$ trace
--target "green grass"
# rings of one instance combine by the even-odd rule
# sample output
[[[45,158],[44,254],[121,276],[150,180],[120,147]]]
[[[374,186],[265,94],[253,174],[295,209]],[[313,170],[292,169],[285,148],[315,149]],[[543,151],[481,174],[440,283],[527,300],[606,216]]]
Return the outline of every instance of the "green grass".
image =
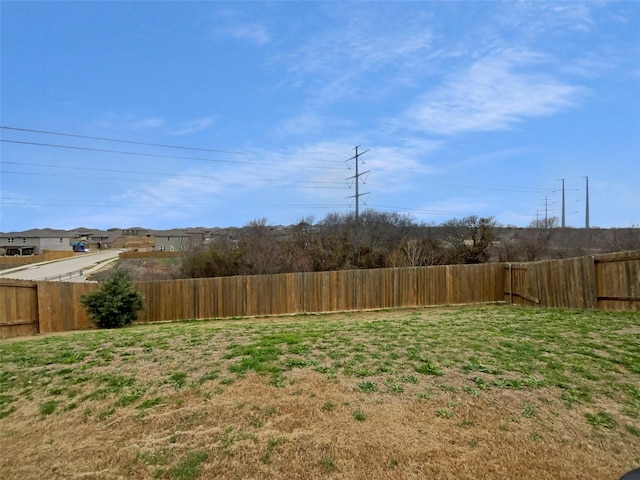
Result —
[[[275,448],[285,442],[284,438],[280,438],[272,439],[270,438],[267,443],[266,451],[261,458],[261,462],[264,464],[271,464],[273,460],[273,456]]]
[[[640,334],[636,333],[640,318],[638,312],[616,312],[521,308],[506,306],[481,306],[402,311],[367,314],[367,321],[359,321],[359,314],[287,317],[279,322],[251,321],[234,322],[196,321],[132,327],[123,330],[82,332],[1,344],[0,369],[0,421],[8,421],[25,403],[34,402],[43,417],[78,408],[99,419],[117,415],[124,409],[134,408],[140,413],[163,404],[172,404],[171,396],[191,390],[207,401],[250,371],[264,376],[275,387],[287,387],[292,381],[291,370],[310,369],[325,375],[328,381],[345,382],[357,392],[377,398],[394,395],[425,399],[440,395],[467,395],[476,398],[498,390],[536,391],[549,388],[566,409],[581,407],[591,412],[583,420],[596,428],[616,429],[636,437],[640,406]],[[521,418],[538,418],[541,405],[534,400],[522,405]],[[601,399],[616,402],[618,408],[606,412],[597,410]]]
[[[439,417],[448,419],[449,418],[453,417],[454,414],[452,410],[445,408],[439,408],[436,412],[436,416]]]
[[[352,417],[357,421],[362,422],[366,420],[367,419],[367,415],[361,410],[359,409],[352,412]]]
[[[372,393],[378,391],[377,386],[375,382],[369,381],[366,381],[358,383],[359,390],[366,393]]]
[[[318,461],[318,463],[322,469],[326,472],[333,472],[337,470],[337,467],[334,462],[332,458],[326,455],[323,455]]]
[[[589,413],[585,414],[586,419],[592,426],[597,427],[601,427],[611,429],[616,427],[617,423],[611,414],[601,411],[594,413]]]
[[[54,400],[48,400],[40,406],[40,413],[45,416],[50,415],[54,413],[59,403],[58,401]]]
[[[182,460],[174,467],[170,470],[170,478],[177,480],[193,480],[199,478],[199,472],[201,463],[202,463],[208,459],[208,454],[205,452],[194,452],[189,454],[186,458]]]

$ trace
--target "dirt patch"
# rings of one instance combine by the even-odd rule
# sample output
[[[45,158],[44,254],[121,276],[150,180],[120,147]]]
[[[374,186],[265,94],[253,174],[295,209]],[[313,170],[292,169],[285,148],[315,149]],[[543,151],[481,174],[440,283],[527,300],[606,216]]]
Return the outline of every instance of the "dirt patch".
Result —
[[[157,259],[155,258],[146,258],[144,259],[124,259],[117,262],[118,267],[127,270],[135,281],[144,281],[171,280],[179,277],[180,266],[180,258]],[[99,271],[94,274],[89,276],[87,280],[98,281],[107,278],[112,273],[108,270],[116,264],[114,264]]]
[[[626,335],[640,335],[640,326],[636,326],[638,327],[633,327],[621,330],[616,331],[616,333]]]

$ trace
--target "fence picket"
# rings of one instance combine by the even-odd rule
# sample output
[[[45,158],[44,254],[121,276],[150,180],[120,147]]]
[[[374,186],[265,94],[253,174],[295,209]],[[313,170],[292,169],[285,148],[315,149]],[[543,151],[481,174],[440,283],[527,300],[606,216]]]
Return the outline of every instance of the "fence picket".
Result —
[[[136,283],[144,298],[144,310],[139,313],[138,323],[174,320],[328,312],[454,304],[512,301],[517,304],[547,307],[596,308],[640,311],[640,250],[612,255],[514,264],[449,265],[445,266],[298,273],[144,282]],[[80,301],[80,296],[99,287],[92,283],[29,282],[4,279],[0,284],[0,338],[30,334],[93,328]]]

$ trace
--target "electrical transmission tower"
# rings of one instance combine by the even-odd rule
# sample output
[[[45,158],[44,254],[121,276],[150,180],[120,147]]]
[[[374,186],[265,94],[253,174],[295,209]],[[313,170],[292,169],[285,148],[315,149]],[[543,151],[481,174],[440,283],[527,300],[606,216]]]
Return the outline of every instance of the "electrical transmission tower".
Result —
[[[565,215],[565,178],[561,179],[562,183],[562,209],[561,226],[563,229],[566,228]]]
[[[589,219],[589,189],[588,176],[587,176],[583,178],[587,179],[586,180],[586,197],[585,218],[585,229],[589,229],[590,228]]]
[[[365,150],[363,153],[358,151],[359,146],[355,146],[355,155],[346,161],[347,162],[354,160],[355,168],[355,175],[345,179],[348,180],[355,179],[355,195],[350,196],[345,198],[355,198],[355,218],[357,222],[359,219],[359,201],[360,197],[369,194],[370,192],[363,193],[359,193],[359,189],[360,177],[370,172],[369,170],[363,172],[359,172],[360,157],[370,150]]]

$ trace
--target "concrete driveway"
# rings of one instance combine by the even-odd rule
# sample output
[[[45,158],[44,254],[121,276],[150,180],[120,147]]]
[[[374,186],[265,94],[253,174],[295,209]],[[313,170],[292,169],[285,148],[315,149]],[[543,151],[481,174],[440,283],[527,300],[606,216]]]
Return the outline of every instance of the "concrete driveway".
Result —
[[[70,281],[85,281],[87,274],[100,269],[110,262],[117,260],[119,254],[119,250],[108,250],[99,252],[79,253],[70,258],[54,261],[28,265],[13,269],[3,270],[0,274],[0,278],[7,278],[29,280]]]

